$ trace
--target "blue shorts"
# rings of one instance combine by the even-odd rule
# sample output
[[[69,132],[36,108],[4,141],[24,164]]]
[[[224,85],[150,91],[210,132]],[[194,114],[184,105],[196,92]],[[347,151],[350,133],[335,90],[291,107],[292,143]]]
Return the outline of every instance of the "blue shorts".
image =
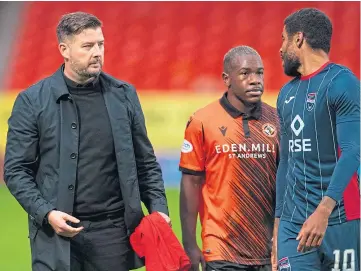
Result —
[[[296,239],[303,225],[281,220],[279,225],[278,238],[278,255],[279,271],[346,271],[360,271],[360,220],[354,220],[339,224],[328,226],[327,230],[321,245],[319,248],[315,248],[305,253],[297,252],[297,247],[299,243]]]

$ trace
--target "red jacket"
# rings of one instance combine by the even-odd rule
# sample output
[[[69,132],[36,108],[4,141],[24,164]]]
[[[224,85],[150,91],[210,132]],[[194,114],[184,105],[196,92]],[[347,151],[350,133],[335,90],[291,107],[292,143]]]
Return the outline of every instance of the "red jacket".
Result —
[[[171,228],[162,216],[159,213],[156,212],[144,217],[139,225],[130,237],[130,241],[133,248],[139,257],[145,257],[145,265],[147,271],[188,271],[191,266],[190,260],[185,253],[180,243],[173,232]]]

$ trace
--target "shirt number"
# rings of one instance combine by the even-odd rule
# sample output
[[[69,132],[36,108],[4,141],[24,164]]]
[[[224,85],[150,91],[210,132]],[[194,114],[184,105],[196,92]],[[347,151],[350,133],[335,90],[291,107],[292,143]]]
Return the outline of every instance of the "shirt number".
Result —
[[[334,250],[333,254],[335,255],[334,266],[332,269],[332,271],[355,271],[355,253],[354,249],[345,249],[343,255],[343,260],[342,269],[340,269],[340,261],[341,261],[340,257],[341,255],[340,250]]]

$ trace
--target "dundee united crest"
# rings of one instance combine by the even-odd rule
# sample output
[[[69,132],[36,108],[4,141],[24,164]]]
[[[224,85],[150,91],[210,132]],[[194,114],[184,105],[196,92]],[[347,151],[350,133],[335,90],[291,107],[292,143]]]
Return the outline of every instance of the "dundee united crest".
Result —
[[[274,125],[270,124],[271,123],[267,123],[262,126],[262,130],[265,135],[269,137],[272,137],[276,136],[277,132],[277,131]]]

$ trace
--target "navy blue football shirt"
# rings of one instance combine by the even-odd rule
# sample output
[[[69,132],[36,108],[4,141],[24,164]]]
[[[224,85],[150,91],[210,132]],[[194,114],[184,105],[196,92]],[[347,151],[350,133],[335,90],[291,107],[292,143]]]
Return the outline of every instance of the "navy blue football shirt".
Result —
[[[282,88],[277,101],[277,109],[280,120],[281,132],[281,159],[277,175],[277,190],[276,217],[289,221],[302,224],[315,210],[324,196],[328,196],[338,202],[329,219],[329,225],[360,218],[360,195],[357,175],[357,171],[360,164],[360,82],[352,72],[346,67],[332,63],[327,63],[316,72],[306,77],[296,77]]]

